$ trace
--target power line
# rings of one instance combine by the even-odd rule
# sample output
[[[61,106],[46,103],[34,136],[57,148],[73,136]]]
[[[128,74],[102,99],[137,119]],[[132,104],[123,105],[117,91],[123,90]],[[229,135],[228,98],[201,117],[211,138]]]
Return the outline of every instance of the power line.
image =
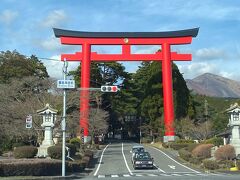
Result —
[[[34,57],[35,57],[41,60],[49,60],[51,61],[64,62],[58,59],[48,58],[43,57],[39,57],[34,55]],[[31,56],[26,56],[27,58],[31,58]]]

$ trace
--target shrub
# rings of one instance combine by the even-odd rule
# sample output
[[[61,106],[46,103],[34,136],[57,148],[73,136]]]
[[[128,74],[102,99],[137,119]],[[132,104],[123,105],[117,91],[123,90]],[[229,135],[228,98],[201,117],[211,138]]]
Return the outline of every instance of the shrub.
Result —
[[[186,150],[190,152],[191,154],[193,150],[194,149],[201,144],[192,143],[194,144],[188,144],[188,146],[184,148]]]
[[[191,144],[189,143],[194,143],[194,141],[193,140],[179,139],[174,142],[179,143],[184,143],[185,144],[186,143]]]
[[[178,152],[180,157],[185,160],[188,161],[189,161],[189,160],[192,156],[190,152],[184,149],[180,149]]]
[[[27,146],[26,145],[24,142],[19,142],[17,143],[13,143],[12,146],[13,149],[17,147],[23,146]]]
[[[81,140],[78,138],[73,138],[71,139],[70,140],[70,144],[74,144],[78,150],[80,148]]]
[[[214,155],[217,160],[231,160],[236,157],[235,152],[235,150],[233,146],[229,145],[224,145],[226,146],[223,146],[219,148],[216,150]]]
[[[59,145],[55,146],[52,146],[47,149],[48,153],[49,156],[53,159],[61,159],[62,157],[62,146],[57,146]]]
[[[207,160],[203,160],[203,167],[210,170],[214,170],[219,168],[218,162],[214,160],[209,160],[205,159]]]
[[[190,163],[198,165],[201,164],[202,160],[202,158],[196,157],[191,157],[189,160]]]
[[[84,156],[81,161],[81,162],[84,167],[88,167],[89,165],[90,159],[92,159],[88,156]]]
[[[54,160],[38,159],[25,159],[23,160],[13,160],[5,162],[0,163],[0,175],[3,176],[44,176],[49,175],[47,176],[56,175],[60,175],[61,173],[61,161]]]
[[[239,170],[240,168],[240,160],[238,160],[237,159],[236,164]]]
[[[91,150],[87,150],[84,152],[84,156],[86,156],[92,158],[93,156],[93,152]]]
[[[167,148],[169,148],[171,144],[172,143],[162,143],[162,147]]]
[[[2,149],[1,148],[0,151],[0,157],[3,153]]]
[[[71,157],[75,155],[77,150],[75,145],[73,144],[67,143],[66,145],[69,149],[70,147],[70,155]]]
[[[83,171],[85,166],[83,164],[81,161],[74,161],[72,162],[71,160],[69,163],[68,161],[67,171],[70,172],[82,172]]]
[[[34,158],[32,157],[36,156],[38,149],[37,151],[37,147],[31,146],[22,146],[15,148],[13,152],[14,157],[17,158]]]
[[[218,146],[223,145],[223,139],[220,137],[215,137],[208,139],[202,142],[205,144],[213,144],[214,146]]]
[[[171,143],[170,147],[174,149],[174,150],[178,150],[186,147],[190,144],[186,143]]]
[[[220,168],[227,168],[228,169],[235,166],[235,165],[234,161],[230,160],[222,160],[224,161],[219,161],[218,163]]]
[[[203,158],[203,159],[208,158],[212,157],[211,156],[211,148],[214,146],[211,144],[201,144],[199,145],[193,149],[192,154],[194,157]]]

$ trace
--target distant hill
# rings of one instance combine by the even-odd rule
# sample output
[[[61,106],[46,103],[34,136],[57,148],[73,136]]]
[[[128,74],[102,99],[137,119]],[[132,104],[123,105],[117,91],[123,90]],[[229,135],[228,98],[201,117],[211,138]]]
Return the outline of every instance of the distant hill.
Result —
[[[236,81],[226,78],[216,75],[210,73],[206,73],[204,74],[199,76],[191,80],[187,79],[186,80],[187,85],[189,89],[193,91],[195,93],[208,96],[217,97],[224,97],[239,98],[240,96],[240,82]]]

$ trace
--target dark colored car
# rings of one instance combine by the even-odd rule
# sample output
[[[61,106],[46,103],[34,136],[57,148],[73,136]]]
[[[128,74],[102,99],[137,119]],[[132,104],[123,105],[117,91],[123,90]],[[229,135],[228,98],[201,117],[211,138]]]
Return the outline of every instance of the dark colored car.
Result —
[[[133,165],[134,169],[141,168],[151,168],[151,170],[154,166],[153,165],[153,159],[149,153],[147,152],[137,152],[139,153],[135,153],[133,159]]]

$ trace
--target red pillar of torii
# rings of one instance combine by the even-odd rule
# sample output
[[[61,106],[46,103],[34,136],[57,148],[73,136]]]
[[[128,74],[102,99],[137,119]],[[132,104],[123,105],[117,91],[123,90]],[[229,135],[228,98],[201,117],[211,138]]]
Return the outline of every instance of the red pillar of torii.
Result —
[[[90,67],[91,61],[162,61],[162,72],[164,107],[165,141],[170,141],[174,140],[175,133],[174,132],[174,109],[173,105],[172,70],[172,61],[190,61],[192,58],[191,54],[179,54],[175,52],[171,52],[171,45],[191,44],[192,38],[197,36],[199,28],[176,31],[162,32],[92,32],[74,31],[58,29],[54,28],[55,37],[60,38],[62,44],[73,45],[78,45],[82,46],[82,52],[77,52],[74,54],[61,54],[61,60],[74,61],[81,61],[81,89],[88,89],[90,85]],[[80,126],[84,131],[84,142],[86,142],[88,134],[89,102],[89,90],[83,90],[80,94]],[[91,52],[91,45],[122,45],[122,54],[99,54],[95,52]],[[159,45],[160,53],[159,51],[153,54],[131,54],[131,45]]]

